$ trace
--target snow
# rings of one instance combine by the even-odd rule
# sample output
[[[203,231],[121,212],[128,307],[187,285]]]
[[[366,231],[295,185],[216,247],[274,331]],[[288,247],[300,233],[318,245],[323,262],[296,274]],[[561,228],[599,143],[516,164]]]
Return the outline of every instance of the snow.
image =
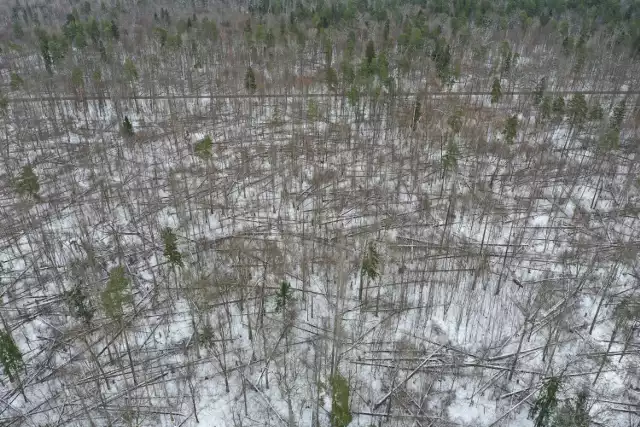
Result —
[[[610,275],[616,259],[561,261],[560,253],[572,248],[572,233],[579,233],[586,244],[619,239],[633,242],[633,222],[608,215],[614,205],[604,191],[591,209],[597,186],[586,178],[575,186],[541,176],[540,194],[526,213],[524,204],[533,189],[516,178],[496,178],[493,189],[473,191],[471,170],[478,165],[481,176],[508,174],[508,168],[527,171],[516,147],[514,164],[505,165],[500,152],[475,157],[461,136],[463,155],[458,170],[443,182],[437,165],[426,163],[440,158],[438,144],[420,140],[420,150],[411,151],[418,140],[397,130],[376,134],[370,121],[356,126],[353,114],[343,119],[352,135],[351,144],[367,144],[357,156],[347,150],[345,140],[313,140],[329,131],[329,124],[303,120],[282,106],[278,108],[284,125],[275,130],[268,126],[276,108],[254,106],[251,118],[245,100],[231,100],[217,104],[218,123],[195,121],[180,125],[190,130],[188,139],[176,131],[177,144],[153,114],[167,118],[168,103],[159,102],[155,111],[141,100],[140,112],[126,111],[134,126],[150,132],[151,139],[126,143],[119,138],[117,111],[108,102],[103,113],[91,102],[86,117],[113,131],[96,144],[107,155],[95,151],[69,172],[47,159],[36,166],[39,174],[46,170],[83,196],[81,204],[70,196],[58,205],[45,203],[21,212],[48,220],[22,230],[0,255],[5,283],[11,283],[11,294],[2,298],[31,375],[42,366],[46,373],[61,371],[65,375],[27,384],[28,403],[7,384],[0,385],[0,395],[15,412],[29,413],[48,400],[53,408],[33,415],[34,424],[60,419],[64,425],[87,425],[81,407],[74,403],[81,387],[87,387],[87,403],[95,406],[96,424],[106,425],[106,414],[117,418],[121,412],[100,410],[102,397],[120,410],[133,402],[158,409],[162,414],[146,414],[143,425],[168,426],[199,426],[272,425],[312,425],[317,402],[321,425],[327,425],[332,397],[318,383],[329,384],[331,352],[339,353],[338,370],[351,382],[353,410],[382,413],[387,406],[371,407],[409,375],[431,352],[438,351],[400,390],[407,402],[425,400],[419,411],[470,427],[487,427],[509,411],[547,376],[597,371],[600,359],[584,357],[582,353],[605,351],[614,327],[607,302],[590,337],[582,325],[591,323],[602,294],[595,291]],[[115,246],[122,244],[137,312],[124,340],[113,320],[106,318],[99,301],[110,268],[122,262]],[[87,378],[102,376],[78,335],[85,329],[71,314],[60,294],[73,287],[79,279],[93,300],[96,330],[85,335],[105,371],[118,373],[98,389]],[[594,396],[615,400],[623,396],[631,379],[624,371],[639,360],[629,354],[620,362],[612,356],[593,390]],[[374,240],[383,258],[380,278],[369,281],[365,302],[358,299],[363,250]],[[100,266],[93,277],[72,278],[53,267],[87,259],[81,238],[92,241]],[[178,274],[166,264],[159,232],[164,227],[175,228],[186,261]],[[293,324],[286,329],[282,314],[275,312],[274,293],[284,278],[294,287]],[[27,295],[35,301],[60,296],[50,305],[50,313],[20,320],[15,295]],[[555,332],[543,318],[549,314],[560,327],[564,341],[555,348],[552,364],[542,350]],[[211,134],[215,151],[207,166],[192,154],[192,145]],[[56,328],[69,334],[67,352],[56,351],[46,364],[46,349]],[[619,264],[613,287],[617,293],[629,291],[634,284],[628,264]],[[526,403],[504,418],[504,426],[531,426]],[[627,426],[600,401],[592,414],[612,427]],[[208,99],[178,105],[179,114],[189,117],[209,111]],[[53,233],[62,248],[50,261],[40,239],[43,233]],[[91,172],[104,179],[113,193],[109,206],[103,206]],[[513,381],[505,379],[522,334],[531,332],[531,339],[525,337]],[[547,150],[563,148],[569,129],[561,126],[550,132],[553,143]],[[211,348],[194,340],[206,323],[211,325],[216,339]],[[569,398],[586,380],[568,376],[560,398]],[[126,347],[133,346],[137,381],[155,380],[141,388],[134,385]],[[588,268],[593,268],[581,294],[564,302]],[[456,190],[456,218],[446,219],[451,188]],[[352,425],[367,426],[381,419],[356,413]],[[36,279],[35,270],[60,272],[61,278]],[[90,139],[73,132],[68,142],[80,147]],[[394,399],[392,409],[406,415],[419,407],[413,402],[406,411]],[[571,221],[584,209],[592,215],[583,225]],[[265,293],[263,325],[258,327],[261,291]],[[329,120],[336,120],[340,104],[324,105],[317,106],[334,112]],[[490,141],[500,138],[488,124],[484,135]],[[581,153],[566,155],[573,166],[581,160]],[[422,212],[422,196],[430,201],[432,211]],[[55,193],[54,182],[46,181],[42,191]],[[410,419],[397,418],[399,426],[413,424]],[[525,325],[528,309],[539,309]],[[584,169],[595,167],[595,160],[585,160]],[[511,282],[514,277],[523,283],[522,290]],[[490,105],[487,99],[479,98],[471,102]],[[42,151],[53,153],[56,141]],[[228,377],[230,392],[225,391],[224,376]],[[39,312],[27,305],[24,312]],[[610,351],[622,350],[616,342]],[[108,173],[109,161],[116,172]]]

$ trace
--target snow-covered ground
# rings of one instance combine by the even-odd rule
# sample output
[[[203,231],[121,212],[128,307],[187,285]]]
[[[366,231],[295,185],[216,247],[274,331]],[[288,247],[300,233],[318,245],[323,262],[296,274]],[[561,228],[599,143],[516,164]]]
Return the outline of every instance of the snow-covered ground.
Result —
[[[590,414],[598,425],[629,427],[637,425],[639,397],[636,319],[618,320],[616,308],[624,298],[637,299],[638,216],[631,209],[638,200],[638,182],[630,177],[636,154],[580,149],[577,132],[566,124],[534,125],[536,119],[522,114],[515,145],[502,144],[501,127],[506,114],[481,96],[464,106],[463,131],[454,137],[460,151],[456,167],[443,174],[442,157],[452,137],[446,121],[457,100],[442,98],[424,101],[419,127],[411,132],[412,102],[360,106],[360,111],[339,98],[317,98],[317,116],[309,117],[307,99],[252,99],[145,101],[123,105],[89,103],[87,111],[74,111],[73,103],[59,103],[60,114],[75,118],[62,133],[10,144],[4,173],[12,177],[28,160],[39,177],[42,201],[36,204],[18,199],[8,184],[3,190],[2,320],[21,350],[25,364],[18,383],[0,382],[0,420],[7,425],[164,426],[329,425],[331,406],[330,376],[338,371],[350,382],[351,425],[530,426],[527,414],[537,390],[552,376],[562,377],[560,400],[572,398],[585,386],[590,392]],[[125,265],[132,297],[119,321],[107,317],[101,301],[111,267]],[[161,232],[166,226],[175,229],[185,266],[173,268],[165,259]],[[371,242],[380,251],[380,278],[362,278],[360,265]],[[87,324],[76,314],[68,292],[81,288],[93,317]],[[194,144],[208,134],[213,140],[212,158],[204,161],[193,154]],[[283,280],[294,288],[287,310],[276,310],[276,293]],[[118,134],[124,114],[130,119],[137,136],[126,140]],[[11,136],[24,135],[25,129],[8,127]],[[609,357],[601,364],[614,330]]]

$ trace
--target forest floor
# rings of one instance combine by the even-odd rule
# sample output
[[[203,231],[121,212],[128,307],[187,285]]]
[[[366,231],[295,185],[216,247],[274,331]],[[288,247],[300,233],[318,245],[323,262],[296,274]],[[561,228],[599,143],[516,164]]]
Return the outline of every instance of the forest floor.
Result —
[[[100,105],[91,97],[83,110],[62,96],[49,105],[15,106],[15,126],[5,128],[8,149],[5,159],[1,248],[3,320],[22,349],[25,369],[18,384],[0,383],[0,421],[3,425],[260,426],[330,425],[332,375],[339,373],[349,381],[351,426],[528,426],[533,397],[553,377],[561,378],[560,407],[586,388],[594,426],[637,427],[640,402],[637,326],[616,309],[624,297],[637,295],[639,239],[635,153],[620,151],[605,153],[590,143],[597,131],[587,125],[578,131],[565,122],[538,123],[534,111],[521,112],[516,140],[510,145],[501,131],[504,113],[488,107],[487,92],[424,93],[422,118],[415,122],[413,98],[382,105],[364,97],[356,109],[332,95],[215,95],[139,97]],[[107,315],[104,295],[113,267],[125,266],[131,300],[123,299],[120,318]],[[40,201],[23,201],[11,194],[10,178],[28,161],[40,179]],[[185,265],[169,264],[160,231],[172,227]],[[193,147],[207,135],[213,140],[211,156],[197,157]],[[570,91],[611,99],[640,92]],[[137,134],[122,138],[119,127],[126,114]],[[463,107],[460,130],[450,129],[450,116]],[[283,280],[291,285],[291,298],[278,303]],[[363,275],[363,261],[375,258],[376,251],[375,274]],[[77,304],[91,308],[91,321],[82,321]],[[478,96],[474,103],[459,105],[454,96]],[[12,99],[16,103],[52,98]],[[85,300],[72,297],[78,288]]]

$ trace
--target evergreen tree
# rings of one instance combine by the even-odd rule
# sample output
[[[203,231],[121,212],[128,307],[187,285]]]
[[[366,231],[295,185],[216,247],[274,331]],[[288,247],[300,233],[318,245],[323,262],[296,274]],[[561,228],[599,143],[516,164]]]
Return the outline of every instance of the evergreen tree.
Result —
[[[246,43],[250,46],[252,45],[253,39],[253,32],[252,28],[251,21],[249,18],[245,23],[244,30],[244,36]]]
[[[512,115],[506,119],[504,127],[502,132],[506,142],[512,144],[514,141],[517,134],[517,130],[518,120],[517,115]]]
[[[326,70],[325,80],[329,90],[335,90],[338,85],[338,78],[337,73],[335,69],[329,66]]]
[[[620,132],[616,127],[611,127],[605,131],[602,136],[600,142],[600,147],[606,151],[615,150],[619,148],[620,142]]]
[[[385,43],[388,42],[390,30],[390,22],[388,18],[385,22],[384,28],[383,31],[383,39]]]
[[[29,164],[23,167],[21,172],[16,181],[16,190],[18,194],[24,197],[28,197],[33,198],[37,200],[39,199],[39,188],[40,190],[39,180],[33,169]]]
[[[379,275],[380,256],[374,243],[370,241],[367,252],[362,262],[361,270],[361,274],[367,277],[371,280],[375,280]]]
[[[533,102],[535,106],[541,105],[540,104],[544,96],[544,92],[546,89],[546,77],[542,77],[542,78],[538,83],[535,90],[534,95]]]
[[[499,102],[502,95],[501,88],[500,80],[496,77],[493,81],[491,93],[491,104],[495,104]]]
[[[265,44],[268,49],[272,49],[275,47],[276,39],[272,29],[268,27],[265,37]]]
[[[451,59],[450,48],[449,44],[437,37],[434,50],[432,52],[431,57],[435,64],[436,72],[441,82],[447,84],[450,82],[451,76],[449,67]],[[414,36],[412,32],[410,43],[413,43]],[[420,34],[417,39],[422,40],[422,36]],[[420,33],[420,29],[415,29],[419,33]]]
[[[588,393],[585,391],[580,391],[577,395],[575,399],[571,399],[569,402],[565,403],[554,418],[552,423],[552,427],[590,427],[590,415],[587,407]]]
[[[317,119],[319,114],[317,102],[312,99],[311,98],[308,102],[307,112],[308,120],[313,121]]]
[[[153,29],[153,32],[157,38],[161,48],[165,48],[168,38],[168,34],[167,30],[161,27],[157,27]]]
[[[172,266],[184,267],[183,266],[182,254],[179,251],[177,247],[177,237],[174,232],[170,227],[166,227],[162,232],[162,237],[164,245],[164,255]]]
[[[19,349],[9,331],[0,331],[0,365],[2,365],[4,372],[12,383],[17,380],[19,371],[23,368],[23,362],[22,355]]]
[[[333,45],[331,41],[327,35],[323,33],[322,40],[322,44],[325,55],[325,59],[326,67],[331,67],[332,63],[333,55]]]
[[[589,111],[589,120],[595,121],[599,121],[603,119],[604,115],[603,109],[602,108],[599,103],[595,103],[591,108]]]
[[[347,93],[347,98],[350,106],[355,107],[358,105],[360,97],[360,93],[358,89],[355,85],[354,85],[349,88],[349,89]]]
[[[74,43],[75,47],[81,50],[85,48],[87,45],[86,35],[83,27],[81,23],[77,24],[76,32],[74,40]]]
[[[504,41],[501,47],[502,65],[501,74],[508,74],[511,69],[513,55],[510,47],[508,42]]]
[[[346,427],[352,421],[352,417],[349,403],[350,395],[349,385],[346,379],[338,372],[330,378],[330,382],[332,394],[332,402],[330,418],[331,427]]]
[[[418,122],[420,118],[422,113],[421,110],[421,105],[420,101],[416,101],[414,108],[412,124],[411,125],[412,131],[415,131],[417,128]]]
[[[72,14],[68,14],[66,19],[66,23],[63,25],[62,29],[63,33],[70,43],[72,43],[75,37],[76,31],[76,19],[74,15]]]
[[[280,312],[286,310],[289,304],[292,299],[291,286],[288,281],[282,281],[276,294],[276,306],[275,311]]]
[[[70,46],[66,38],[58,34],[55,34],[50,37],[49,41],[49,45],[51,60],[54,65],[60,63],[65,57],[69,47]]]
[[[550,96],[544,96],[541,103],[540,107],[540,111],[542,120],[545,120],[550,118],[551,117],[552,109],[552,101]]]
[[[256,82],[255,75],[253,70],[252,67],[248,67],[246,72],[245,74],[244,85],[245,83],[245,88],[248,92],[252,94],[256,91],[257,87]]]
[[[0,92],[0,115],[2,116],[6,116],[8,108],[8,100],[5,95]]]
[[[574,126],[580,127],[587,119],[588,107],[584,95],[580,93],[576,93],[570,100],[568,105],[571,123]]]
[[[372,40],[369,40],[366,46],[365,50],[365,54],[366,64],[370,67],[372,64],[376,56],[374,44]]]
[[[214,43],[218,40],[219,34],[216,22],[205,17],[202,21],[201,26],[201,33],[204,39]]]
[[[610,127],[614,129],[620,130],[623,122],[624,121],[626,105],[626,100],[621,100],[614,109],[613,115],[610,123]]]
[[[211,137],[208,134],[206,137],[196,143],[194,149],[194,153],[200,158],[204,160],[211,158],[212,154],[212,146],[213,146]]]
[[[93,311],[90,303],[88,298],[82,290],[80,286],[75,286],[71,291],[66,292],[66,300],[69,305],[74,317],[82,319],[86,324],[90,323],[93,317]]]
[[[100,38],[100,31],[98,21],[93,17],[91,17],[89,21],[87,23],[87,33],[89,36],[94,45],[97,45]]]
[[[115,21],[111,19],[109,28],[111,37],[115,40],[119,40],[119,35],[120,35],[118,27]]]
[[[13,34],[16,39],[22,39],[24,36],[24,30],[19,20],[14,20],[12,24],[12,28]]]
[[[125,116],[122,126],[122,132],[123,136],[127,137],[131,137],[134,136],[134,132],[133,127],[128,117],[129,116]]]
[[[50,39],[47,33],[39,28],[37,28],[36,31],[37,36],[38,36],[41,54],[45,65],[45,68],[49,74],[52,74],[52,70],[53,60],[51,55],[50,44]]]
[[[564,117],[565,102],[563,97],[559,95],[554,99],[552,106],[552,112],[556,119],[557,120],[561,121]]]
[[[123,69],[123,74],[127,82],[133,83],[133,82],[137,81],[139,77],[137,69],[131,58],[126,58],[124,62]]]
[[[77,66],[72,69],[71,76],[71,83],[73,87],[76,92],[81,91],[84,87],[84,79],[82,69]]]
[[[387,82],[389,78],[389,65],[387,55],[384,50],[380,52],[377,58],[377,67],[376,67],[378,75],[380,79],[383,83]]]
[[[17,73],[15,72],[11,72],[10,75],[10,86],[13,91],[21,89],[24,85],[24,81],[21,76]]]
[[[462,127],[462,116],[463,112],[459,107],[447,120],[447,124],[448,124],[451,130],[452,134],[456,135],[461,131]]]
[[[100,55],[102,61],[106,63],[109,62],[109,58],[103,42],[104,41],[100,40],[98,42],[98,48]]]
[[[560,385],[560,379],[556,377],[552,377],[546,383],[534,403],[529,412],[529,418],[534,420],[534,427],[551,427],[552,418],[557,406],[557,399],[556,395]]]
[[[458,159],[460,154],[458,147],[452,140],[448,145],[446,150],[442,158],[443,173],[443,177],[447,172],[456,168]]]
[[[112,321],[120,321],[124,313],[124,305],[129,302],[131,302],[131,296],[129,292],[129,280],[127,277],[125,269],[123,266],[118,266],[111,269],[109,273],[109,277],[106,288],[101,295],[102,304],[106,314]]]
[[[91,3],[90,5],[89,1],[84,1],[82,5],[82,12],[85,16],[91,13]]]

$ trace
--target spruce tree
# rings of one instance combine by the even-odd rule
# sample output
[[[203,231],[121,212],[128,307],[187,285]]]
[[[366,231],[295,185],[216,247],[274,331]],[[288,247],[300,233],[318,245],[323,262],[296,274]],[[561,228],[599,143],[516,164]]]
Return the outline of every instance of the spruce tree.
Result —
[[[352,420],[351,410],[349,405],[350,393],[348,381],[338,372],[331,377],[330,382],[332,394],[332,404],[330,417],[331,427],[346,427]]]
[[[128,117],[129,116],[125,116],[122,126],[122,132],[123,136],[127,137],[131,137],[134,136],[134,132],[133,127]]]
[[[338,85],[338,77],[336,71],[333,67],[327,67],[325,75],[325,80],[329,90],[335,90]]]
[[[599,121],[603,119],[604,115],[603,109],[602,108],[599,103],[595,103],[590,109],[588,115],[589,120],[594,121]]]
[[[111,37],[115,40],[119,40],[119,37],[120,35],[118,27],[115,21],[111,19],[109,28]]]
[[[291,285],[286,281],[282,281],[279,286],[278,290],[276,293],[276,306],[275,311],[278,312],[285,311],[289,304],[292,299],[291,289]]]
[[[459,156],[459,150],[456,144],[452,140],[448,145],[444,155],[442,156],[443,176],[449,171],[455,169],[457,165],[457,163]]]
[[[11,382],[17,381],[19,371],[23,368],[23,362],[22,355],[19,349],[9,331],[0,331],[0,365],[2,365],[4,373],[5,373]]]
[[[421,110],[421,105],[420,101],[416,101],[414,108],[413,118],[411,126],[412,131],[415,131],[417,128],[418,122],[420,118],[422,113]]]
[[[367,253],[363,260],[361,269],[363,274],[367,276],[369,279],[374,280],[379,276],[379,272],[380,256],[374,243],[370,241],[368,248]]]
[[[385,22],[385,23],[383,31],[383,39],[385,43],[387,42],[389,38],[390,28],[390,22],[388,18]]]
[[[579,391],[575,399],[572,399],[563,405],[554,418],[551,427],[590,427],[590,415],[587,407],[588,395],[587,391]]]
[[[517,115],[512,115],[506,119],[504,127],[502,133],[507,143],[512,144],[514,141],[517,134],[517,130],[518,120]]]
[[[77,66],[72,69],[71,76],[71,83],[75,92],[77,93],[82,91],[84,87],[84,78],[82,70],[80,67]]]
[[[386,52],[385,51],[381,51],[377,58],[377,65],[376,70],[381,81],[386,84],[389,78],[389,64]]]
[[[24,85],[24,81],[22,78],[19,74],[15,72],[11,72],[10,75],[10,85],[11,89],[15,91],[21,89]]]
[[[560,121],[564,118],[565,102],[563,97],[559,95],[554,99],[552,106],[552,110],[553,114],[554,115],[556,120]]]
[[[256,91],[257,87],[256,82],[255,75],[253,70],[252,67],[248,67],[246,72],[245,74],[244,85],[245,83],[245,88],[248,92],[252,94]]]
[[[546,89],[546,77],[543,77],[537,85],[534,94],[533,102],[535,106],[541,105],[540,104],[544,96],[544,92]]]
[[[447,120],[447,124],[448,124],[450,128],[452,133],[455,135],[457,134],[461,131],[462,127],[462,110],[458,108]]]
[[[500,80],[496,77],[493,81],[491,92],[491,104],[495,104],[499,102],[502,95]]]
[[[174,232],[170,227],[166,227],[162,232],[162,237],[164,245],[164,255],[167,259],[169,263],[173,266],[183,267],[182,255],[179,251],[177,245],[177,237]]]
[[[76,285],[72,290],[65,293],[66,299],[69,305],[74,317],[82,319],[86,324],[90,323],[93,317],[93,311],[90,303],[88,298],[83,291],[80,286]]]
[[[365,256],[363,258],[361,266],[360,282],[359,291],[359,299],[361,301],[364,287],[364,280],[365,276],[368,280],[374,280],[379,277],[380,256],[374,243],[370,242],[366,250]]]
[[[22,170],[16,181],[16,190],[18,194],[24,197],[32,198],[38,200],[40,187],[39,180],[33,169],[31,165],[27,165],[22,168]]]
[[[52,71],[53,59],[52,59],[50,43],[50,38],[48,34],[43,30],[37,27],[36,32],[38,37],[41,54],[44,62],[46,71],[51,75]]]
[[[534,420],[534,427],[551,427],[552,418],[557,406],[557,397],[556,395],[560,386],[560,379],[556,377],[551,377],[546,383],[534,403],[529,412],[529,418]]]
[[[129,279],[127,278],[125,268],[122,266],[118,266],[111,269],[109,273],[109,277],[106,288],[101,295],[102,304],[106,314],[111,320],[120,321],[123,315],[125,302],[126,303],[131,301],[131,296],[129,292]]]
[[[195,155],[204,160],[211,158],[212,154],[212,146],[213,146],[211,137],[208,134],[206,137],[199,141],[195,144],[194,151]]]
[[[626,104],[626,100],[621,100],[614,109],[613,115],[610,123],[610,127],[619,131],[624,120],[625,114]]]
[[[376,56],[374,44],[372,40],[369,40],[366,46],[365,50],[365,54],[366,64],[370,67],[372,64]]]
[[[574,126],[579,127],[586,121],[588,112],[588,107],[584,95],[580,93],[576,93],[570,100],[568,105],[571,123]]]
[[[126,58],[123,67],[123,74],[126,80],[130,83],[132,83],[138,80],[139,76],[137,69],[131,58]]]
[[[541,119],[544,120],[548,119],[551,117],[552,109],[552,101],[550,96],[544,96],[541,103],[540,108]]]

